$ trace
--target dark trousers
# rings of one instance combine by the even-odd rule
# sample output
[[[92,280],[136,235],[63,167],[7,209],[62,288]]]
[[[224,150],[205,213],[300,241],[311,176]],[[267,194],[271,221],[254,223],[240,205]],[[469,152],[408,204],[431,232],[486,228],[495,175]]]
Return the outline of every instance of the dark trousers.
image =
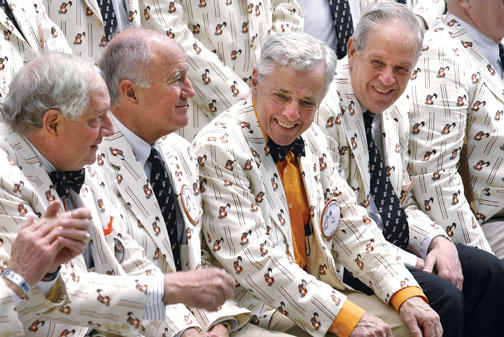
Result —
[[[445,337],[458,337],[462,336],[471,337],[485,337],[504,336],[502,325],[504,321],[504,263],[493,255],[473,247],[457,244],[457,248],[464,278],[462,293],[450,282],[439,277],[413,268],[408,268],[422,288],[429,301],[429,305],[437,312],[441,319]],[[361,282],[353,277],[345,269],[344,282],[356,289],[368,294],[372,294],[371,290]]]

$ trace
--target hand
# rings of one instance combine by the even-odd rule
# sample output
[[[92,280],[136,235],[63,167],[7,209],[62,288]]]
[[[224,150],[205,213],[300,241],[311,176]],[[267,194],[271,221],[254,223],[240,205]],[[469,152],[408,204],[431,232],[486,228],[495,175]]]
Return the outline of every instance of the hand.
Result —
[[[352,332],[350,337],[365,337],[369,336],[376,337],[393,337],[391,328],[383,321],[379,318],[368,313],[364,313],[364,314]]]
[[[439,316],[421,297],[412,297],[405,301],[404,301],[399,310],[399,314],[408,327],[412,337],[442,337],[443,331]]]
[[[233,277],[222,269],[212,268],[214,269],[199,270],[171,273],[165,275],[163,301],[166,305],[171,304],[182,303],[186,305],[211,311],[215,311],[228,299],[233,297],[234,293],[235,281]]]
[[[461,291],[463,287],[463,279],[464,279],[458,255],[458,252],[454,244],[449,240],[441,236],[437,236],[432,241],[425,261],[425,265],[423,269],[425,272],[432,273],[434,268],[436,268],[436,274],[441,277],[451,282]]]
[[[30,216],[17,235],[11,249],[11,255],[8,267],[20,275],[31,285],[33,285],[42,279],[47,272],[56,270],[59,265],[68,261],[85,250],[86,245],[83,241],[89,238],[88,232],[90,212],[83,208],[57,215],[60,205],[58,201],[50,203],[43,218],[37,221]]]
[[[215,325],[206,333],[206,336],[211,337],[229,337],[228,329],[226,325],[221,323],[219,323]]]
[[[419,257],[417,257],[417,261],[415,267],[415,269],[420,270],[422,270],[424,267],[425,263],[423,259]]]
[[[199,337],[203,336],[197,329],[193,328],[188,328],[182,333],[181,337]]]

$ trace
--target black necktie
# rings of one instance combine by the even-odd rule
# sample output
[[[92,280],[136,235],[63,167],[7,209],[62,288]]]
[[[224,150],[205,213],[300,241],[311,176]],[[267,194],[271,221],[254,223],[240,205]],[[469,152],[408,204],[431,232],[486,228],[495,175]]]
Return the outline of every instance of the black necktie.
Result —
[[[110,0],[98,0],[98,2],[100,9],[104,25],[105,36],[107,42],[110,41],[117,28],[117,20],[116,15],[113,8],[112,1]]]
[[[500,63],[502,67],[502,68],[504,72],[504,45],[501,43],[499,43],[499,57]]]
[[[181,270],[180,252],[178,238],[176,218],[176,198],[171,184],[164,165],[159,153],[156,149],[152,148],[148,160],[151,164],[151,173],[150,182],[162,213],[168,232],[175,264],[177,271]]]
[[[64,198],[69,196],[69,189],[73,189],[77,193],[79,193],[85,179],[85,168],[75,171],[54,171],[49,173],[49,176],[60,198]]]
[[[370,173],[370,193],[379,212],[383,223],[383,234],[386,239],[393,244],[405,250],[407,249],[409,238],[409,229],[405,212],[404,211],[390,181],[378,147],[374,141],[371,132],[374,115],[368,112],[363,113],[364,120],[368,145]]]
[[[298,137],[294,142],[288,145],[284,146],[279,145],[274,142],[271,138],[268,139],[267,144],[269,148],[271,156],[276,163],[284,160],[288,152],[291,151],[297,157],[301,156],[305,156],[305,144],[302,138]]]
[[[330,0],[330,3],[333,15],[333,21],[335,28],[337,39],[336,53],[339,60],[346,56],[347,52],[347,43],[349,39],[353,33],[353,23],[348,0]]]
[[[16,27],[18,31],[22,33],[18,26],[17,22],[14,17],[10,7],[6,0],[0,0],[0,7],[2,8],[9,19]]]

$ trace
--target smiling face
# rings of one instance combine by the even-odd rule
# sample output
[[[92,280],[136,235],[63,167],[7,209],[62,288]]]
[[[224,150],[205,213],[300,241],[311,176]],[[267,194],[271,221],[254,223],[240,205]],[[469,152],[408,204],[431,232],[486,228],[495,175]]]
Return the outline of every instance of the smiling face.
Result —
[[[406,88],[412,69],[416,62],[417,56],[417,41],[414,35],[403,25],[397,22],[387,22],[371,29],[368,33],[365,47],[357,52],[355,41],[351,37],[348,47],[348,56],[352,86],[359,102],[369,111],[375,113],[380,113],[392,105],[400,96]]]
[[[299,136],[310,127],[318,107],[324,96],[324,72],[325,68],[322,62],[305,71],[300,71],[288,66],[276,65],[271,73],[261,77],[255,68],[252,75],[252,96],[254,100],[258,117],[265,133],[276,143],[283,146],[291,144]]]
[[[188,66],[185,55],[179,46],[175,42],[167,43],[161,39],[159,43],[153,41],[154,59],[149,68],[149,79],[150,86],[146,88],[137,86],[136,91],[138,102],[138,108],[139,114],[129,117],[138,119],[128,125],[137,134],[150,144],[154,143],[158,139],[174,131],[187,125],[188,121],[188,98],[193,97],[195,92],[187,76]]]

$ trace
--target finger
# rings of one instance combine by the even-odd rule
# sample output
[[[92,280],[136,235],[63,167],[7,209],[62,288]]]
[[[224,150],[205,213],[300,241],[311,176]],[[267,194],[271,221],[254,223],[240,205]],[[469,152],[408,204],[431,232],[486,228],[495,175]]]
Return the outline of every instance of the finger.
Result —
[[[425,260],[425,264],[423,270],[424,271],[428,273],[432,273],[435,263],[435,259],[430,256],[432,255],[428,255]]]
[[[33,215],[29,215],[25,222],[22,226],[22,228],[24,228],[32,226],[35,222],[35,217]]]
[[[80,230],[72,228],[68,228],[60,227],[57,233],[58,237],[62,237],[65,238],[82,242],[86,244],[90,238],[90,237],[89,233],[85,230]]]
[[[91,212],[89,209],[82,207],[77,209],[76,209],[66,213],[69,217],[74,218],[82,218],[91,219],[92,217]]]
[[[54,244],[59,248],[58,251],[58,255],[60,250],[62,250],[66,248],[72,250],[75,254],[76,255],[82,254],[85,250],[87,245],[80,240],[75,240],[64,237],[58,237],[58,238]]]
[[[411,337],[422,337],[422,333],[416,321],[417,320],[410,321],[412,320],[407,320],[406,323],[408,327],[411,334]]]
[[[91,223],[89,219],[85,218],[65,218],[60,220],[61,227],[66,228],[71,228],[80,230],[84,231],[88,231]]]
[[[58,201],[51,201],[48,206],[45,212],[43,217],[46,218],[55,217],[57,214],[61,206],[60,202]]]

